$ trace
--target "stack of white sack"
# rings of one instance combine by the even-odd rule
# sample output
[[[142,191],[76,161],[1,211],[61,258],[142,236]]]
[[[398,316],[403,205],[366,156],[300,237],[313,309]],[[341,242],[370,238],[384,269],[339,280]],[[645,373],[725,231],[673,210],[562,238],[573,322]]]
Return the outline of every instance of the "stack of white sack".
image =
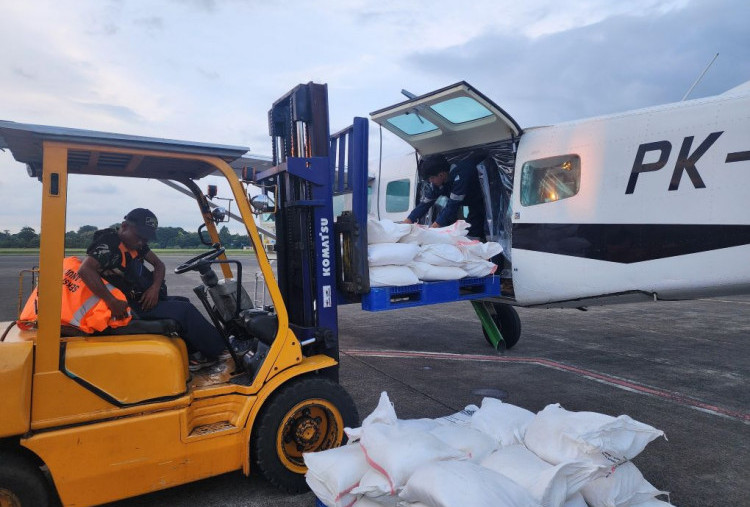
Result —
[[[419,250],[418,245],[397,243],[400,239],[411,231],[411,224],[399,224],[389,220],[377,220],[370,217],[367,224],[368,244],[368,255],[370,286],[375,287],[412,285],[420,283],[419,279],[407,265],[412,262]]]
[[[484,398],[481,408],[469,406],[462,412],[438,419],[399,420],[386,393],[382,393],[378,406],[363,422],[361,428],[345,428],[349,443],[342,448],[303,455],[308,469],[307,482],[320,500],[329,507],[408,507],[483,507],[487,506],[584,507],[654,507],[671,505],[655,498],[663,493],[647,482],[630,460],[663,432],[625,416],[615,417],[589,412],[569,412],[556,405],[550,405],[537,414],[492,398]]]
[[[462,220],[456,221],[453,225],[441,228],[431,228],[416,224],[397,224],[389,220],[376,220],[371,217],[368,221],[368,259],[370,267],[370,282],[373,287],[393,285],[401,286],[419,282],[414,280],[427,281],[456,280],[467,277],[482,277],[494,273],[498,266],[488,260],[502,252],[500,243],[490,242],[484,243],[466,238],[469,224]],[[414,277],[410,277],[403,269],[406,264],[413,271]],[[410,257],[409,261],[403,262]]]

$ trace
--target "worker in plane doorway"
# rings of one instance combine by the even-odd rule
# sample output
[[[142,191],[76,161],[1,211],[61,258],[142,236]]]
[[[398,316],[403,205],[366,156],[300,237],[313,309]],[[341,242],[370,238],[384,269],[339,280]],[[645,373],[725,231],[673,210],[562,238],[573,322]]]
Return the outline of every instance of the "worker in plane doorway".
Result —
[[[485,219],[485,208],[477,171],[475,166],[471,159],[461,160],[452,167],[444,155],[431,155],[423,159],[420,163],[420,173],[424,179],[430,183],[426,188],[419,203],[406,218],[404,223],[415,223],[427,213],[439,197],[444,196],[448,198],[447,203],[432,223],[431,227],[443,227],[453,224],[457,219],[459,209],[464,206],[468,207],[467,223],[471,224],[467,234],[470,238],[485,241],[484,227]]]

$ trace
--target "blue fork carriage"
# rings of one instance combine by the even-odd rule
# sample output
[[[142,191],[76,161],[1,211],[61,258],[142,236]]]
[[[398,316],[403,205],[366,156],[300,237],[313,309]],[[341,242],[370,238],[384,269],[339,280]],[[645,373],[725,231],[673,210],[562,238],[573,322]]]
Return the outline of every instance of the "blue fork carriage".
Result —
[[[336,220],[336,259],[338,286],[338,304],[361,302],[362,308],[368,311],[380,311],[457,301],[501,296],[500,277],[492,275],[484,278],[469,278],[456,281],[429,282],[403,287],[386,287],[370,288],[367,258],[368,144],[368,119],[356,117],[351,126],[331,136],[329,154],[331,184],[334,202],[345,202],[351,197],[351,211],[342,211]]]

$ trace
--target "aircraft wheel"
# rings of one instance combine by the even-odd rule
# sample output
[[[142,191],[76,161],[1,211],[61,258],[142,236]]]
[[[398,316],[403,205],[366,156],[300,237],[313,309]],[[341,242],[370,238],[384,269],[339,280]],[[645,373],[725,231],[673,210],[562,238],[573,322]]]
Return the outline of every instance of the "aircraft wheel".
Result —
[[[521,322],[518,314],[514,307],[505,304],[495,303],[493,305],[495,313],[492,317],[501,333],[507,350],[511,348],[517,343],[520,338],[521,332]],[[482,328],[486,340],[491,346],[492,344],[486,331]]]
[[[282,386],[266,401],[256,421],[251,442],[251,454],[259,471],[271,484],[286,492],[301,493],[308,489],[304,475],[307,470],[303,458],[303,453],[321,451],[337,447],[346,442],[344,427],[355,427],[359,425],[358,412],[350,395],[337,383],[323,377],[307,377]]]
[[[29,460],[10,452],[0,452],[0,507],[44,507],[50,505],[50,495],[48,482],[40,469]]]

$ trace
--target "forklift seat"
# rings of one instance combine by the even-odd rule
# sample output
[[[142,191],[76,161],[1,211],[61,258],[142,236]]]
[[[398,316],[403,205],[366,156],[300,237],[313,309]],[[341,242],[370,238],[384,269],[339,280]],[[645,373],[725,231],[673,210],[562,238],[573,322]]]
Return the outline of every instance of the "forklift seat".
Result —
[[[115,328],[107,328],[102,331],[90,334],[84,332],[77,328],[70,326],[61,326],[61,336],[115,336],[145,334],[155,334],[169,336],[179,336],[181,330],[178,322],[172,319],[156,319],[152,320],[140,319],[132,319],[127,325]]]

